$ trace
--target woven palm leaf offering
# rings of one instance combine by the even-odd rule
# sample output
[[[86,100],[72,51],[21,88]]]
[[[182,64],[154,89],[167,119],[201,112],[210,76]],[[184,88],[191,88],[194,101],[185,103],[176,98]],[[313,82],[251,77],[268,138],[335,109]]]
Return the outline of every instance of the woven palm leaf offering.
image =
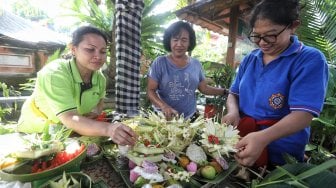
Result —
[[[182,187],[192,184],[198,186],[198,179],[193,176],[201,177],[200,182],[219,182],[226,178],[233,168],[226,161],[223,157],[228,157],[230,152],[235,152],[234,145],[239,141],[238,131],[230,125],[222,125],[210,119],[206,120],[202,117],[191,123],[190,120],[186,120],[182,117],[178,117],[170,121],[166,121],[165,117],[161,114],[156,114],[153,112],[148,112],[148,116],[145,117],[141,116],[126,120],[123,123],[131,127],[138,135],[138,139],[136,144],[133,148],[129,148],[123,153],[130,161],[130,180],[136,188],[145,184],[158,185],[165,187],[174,184],[182,185]]]
[[[193,141],[197,131],[202,129],[204,125],[204,118],[199,118],[195,121],[191,123],[190,120],[185,120],[183,116],[177,117],[170,121],[166,120],[163,114],[159,114],[149,111],[146,117],[142,116],[136,117],[123,121],[123,123],[129,126],[137,133],[138,137],[137,144],[133,147],[128,149],[128,151],[124,153],[131,162],[131,163],[135,163],[135,168],[131,170],[130,175],[131,175],[130,179],[132,182],[137,180],[139,175],[141,179],[146,178],[144,179],[150,182],[158,182],[165,181],[169,179],[174,179],[180,181],[189,181],[189,178],[195,173],[190,173],[185,169],[179,166],[179,155],[184,152],[185,148],[189,146]],[[149,164],[153,164],[150,166],[157,166],[155,173],[151,170],[147,170]],[[157,173],[159,173],[163,178],[158,178]],[[148,174],[148,172],[153,172],[153,174]]]
[[[79,169],[79,166],[86,154],[86,146],[75,139],[69,138],[67,137],[71,134],[71,130],[61,125],[54,125],[53,130],[54,128],[53,134],[49,134],[50,129],[46,129],[43,134],[31,133],[33,134],[13,134],[9,140],[14,139],[17,143],[16,147],[9,148],[7,149],[12,149],[4,155],[0,155],[0,162],[7,158],[15,159],[15,163],[0,169],[0,180],[11,181],[31,182],[58,175],[65,170],[75,170]],[[5,152],[6,151],[1,151],[0,153]]]
[[[201,131],[200,137],[198,142],[201,146],[195,145],[190,145],[187,149],[186,153],[188,157],[199,165],[198,171],[198,175],[206,179],[211,179],[209,180],[218,179],[223,179],[223,177],[215,177],[223,171],[228,170],[231,166],[231,171],[233,167],[227,162],[230,157],[230,153],[236,152],[235,146],[241,137],[238,135],[239,131],[231,125],[223,124],[219,123],[213,119],[206,119],[204,126]],[[226,172],[227,175],[230,172]]]
[[[166,120],[163,114],[159,113],[159,114],[149,111],[147,117],[140,116],[129,119],[124,121],[123,123],[131,127],[138,135],[138,139],[136,145],[127,152],[127,157],[138,165],[140,165],[145,160],[153,162],[157,162],[162,160],[164,153],[171,151],[177,153],[182,152],[187,146],[191,144],[198,130],[204,126],[204,118],[199,118],[191,124],[190,120],[185,120],[184,117],[177,117],[170,121]]]

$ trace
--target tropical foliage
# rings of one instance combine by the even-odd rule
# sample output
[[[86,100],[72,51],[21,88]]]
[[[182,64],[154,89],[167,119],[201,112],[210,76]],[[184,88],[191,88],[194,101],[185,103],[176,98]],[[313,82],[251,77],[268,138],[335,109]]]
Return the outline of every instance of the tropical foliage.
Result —
[[[84,1],[78,0],[73,0],[71,5],[70,8],[72,13],[70,13],[65,16],[69,16],[74,17],[79,19],[77,23],[74,24],[76,25],[87,24],[91,24],[104,31],[108,34],[110,40],[112,36],[111,32],[114,21],[114,17],[115,9],[114,4],[110,1],[105,1],[105,3],[104,4],[100,4],[93,0]]]
[[[303,4],[303,8],[301,12],[301,19],[302,25],[298,31],[299,39],[306,44],[320,49],[326,57],[330,65],[329,70],[329,77],[328,88],[324,107],[320,117],[314,118],[312,126],[312,136],[311,138],[314,145],[314,149],[310,151],[313,157],[316,158],[311,161],[321,162],[320,158],[327,158],[333,155],[329,155],[336,152],[336,103],[336,88],[335,84],[336,80],[336,31],[336,11],[335,13],[336,6],[336,2],[332,0],[326,0],[322,1],[318,0],[306,0]]]
[[[331,159],[317,166],[309,164],[302,163],[296,164],[287,164],[283,167],[278,166],[277,169],[273,171],[265,177],[265,179],[260,182],[257,180],[253,180],[251,187],[253,188],[262,187],[271,187],[275,188],[280,187],[317,187],[323,185],[323,187],[333,187],[336,182],[336,174],[328,170],[329,169],[336,166],[336,159]]]
[[[107,70],[107,74],[110,79],[110,84],[107,88],[114,88],[114,79],[116,75],[115,40],[115,6],[114,1],[108,1],[108,0],[103,3],[97,3],[97,1],[92,0],[84,1],[78,0],[74,0],[71,7],[72,13],[68,15],[79,19],[78,23],[88,23],[97,27],[101,29],[107,33],[109,37],[110,61]],[[143,12],[141,27],[141,38],[142,54],[144,55],[144,59],[154,59],[158,55],[163,53],[163,49],[160,42],[158,42],[158,35],[163,32],[163,26],[166,22],[170,21],[173,17],[172,13],[168,11],[163,13],[153,14],[153,11],[157,5],[159,5],[164,0],[144,0],[145,6]]]
[[[308,45],[313,46],[319,49],[324,53],[328,60],[331,64],[335,64],[336,60],[336,14],[335,10],[336,6],[336,2],[332,0],[305,0],[304,3],[303,8],[301,12],[301,18],[302,26],[299,28],[298,33],[299,37],[304,43]]]
[[[152,60],[159,55],[162,55],[164,52],[161,40],[160,34],[162,34],[164,30],[164,24],[169,22],[170,21],[175,17],[171,11],[169,11],[153,15],[152,13],[155,8],[164,1],[162,0],[144,0],[145,4],[144,10],[143,11],[143,15],[141,29],[141,39],[143,55],[145,55],[146,59],[150,59]]]
[[[89,0],[85,2],[78,0],[74,0],[71,8],[74,13],[67,16],[72,16],[79,19],[78,25],[80,23],[88,23],[97,27],[109,34],[109,39],[113,41],[114,33],[113,27],[115,27],[114,23],[115,19],[115,4],[111,1],[105,1],[105,3],[98,4],[93,0]],[[164,0],[144,0],[145,6],[143,12],[141,27],[141,40],[143,53],[151,57],[158,54],[158,52],[162,51],[162,46],[158,44],[157,35],[164,30],[163,25],[169,21],[173,18],[173,14],[169,11],[162,13],[157,14],[153,14],[153,10]]]
[[[194,28],[196,31],[196,44],[197,44],[195,48],[192,52],[192,56],[196,58],[201,61],[222,62],[223,62],[224,56],[226,52],[227,44],[227,38],[218,34],[215,34],[207,30],[194,26]]]
[[[43,20],[48,18],[48,16],[45,11],[38,8],[34,6],[30,3],[30,0],[23,0],[19,1],[15,1],[12,6],[14,7],[12,8],[14,13],[22,17],[35,21]]]

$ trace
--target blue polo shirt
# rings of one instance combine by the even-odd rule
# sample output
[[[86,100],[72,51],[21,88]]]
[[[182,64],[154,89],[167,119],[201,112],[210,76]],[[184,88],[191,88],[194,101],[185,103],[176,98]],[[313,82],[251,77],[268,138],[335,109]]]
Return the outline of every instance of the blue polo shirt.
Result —
[[[310,113],[315,117],[319,116],[323,106],[328,80],[328,66],[324,55],[319,51],[312,47],[306,46],[298,40],[297,36],[291,36],[292,44],[274,60],[265,66],[263,63],[263,54],[261,50],[257,49],[253,51],[243,59],[236,77],[230,89],[232,93],[239,96],[239,106],[241,113],[251,117],[257,120],[274,119],[280,119],[287,115],[292,111],[305,111]],[[308,141],[310,133],[310,128],[306,128],[297,133],[278,140],[271,143],[268,148],[271,155],[270,160],[278,164],[284,163],[280,155],[286,152],[294,156],[301,161],[303,160],[304,149]]]

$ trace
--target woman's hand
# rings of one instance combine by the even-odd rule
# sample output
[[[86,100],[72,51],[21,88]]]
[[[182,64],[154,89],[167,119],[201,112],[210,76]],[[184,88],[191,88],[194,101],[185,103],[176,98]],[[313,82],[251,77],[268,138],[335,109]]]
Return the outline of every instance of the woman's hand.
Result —
[[[232,126],[237,127],[239,123],[240,119],[239,107],[238,103],[239,103],[238,99],[239,100],[237,96],[233,94],[229,94],[227,100],[226,106],[227,110],[228,111],[226,115],[222,117],[221,122],[221,123],[225,123],[229,125],[234,125]]]
[[[232,126],[237,127],[239,123],[240,119],[240,117],[239,113],[228,113],[222,117],[221,122],[223,124],[225,123],[229,125],[234,125]]]
[[[252,166],[259,157],[264,149],[267,145],[267,143],[264,138],[263,134],[259,131],[260,132],[254,132],[250,133],[241,139],[236,145],[236,147],[238,151],[235,155],[235,159],[236,159],[238,163],[244,166]]]
[[[137,136],[135,132],[129,127],[121,123],[117,122],[117,123],[110,124],[108,130],[108,134],[115,143],[121,145],[125,145],[134,146],[136,141]]]
[[[162,108],[161,107],[162,112],[165,116],[167,120],[168,121],[172,120],[174,117],[178,117],[179,115],[177,111],[171,107],[170,106],[166,106]]]

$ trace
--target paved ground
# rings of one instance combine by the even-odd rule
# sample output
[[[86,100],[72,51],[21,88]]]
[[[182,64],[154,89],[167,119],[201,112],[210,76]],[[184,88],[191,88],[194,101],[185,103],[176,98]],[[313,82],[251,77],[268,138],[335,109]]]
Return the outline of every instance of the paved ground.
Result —
[[[82,171],[90,176],[94,182],[98,181],[101,179],[107,184],[108,188],[127,188],[127,186],[124,182],[120,175],[115,171],[113,169],[108,162],[104,159],[103,159],[82,168]]]

